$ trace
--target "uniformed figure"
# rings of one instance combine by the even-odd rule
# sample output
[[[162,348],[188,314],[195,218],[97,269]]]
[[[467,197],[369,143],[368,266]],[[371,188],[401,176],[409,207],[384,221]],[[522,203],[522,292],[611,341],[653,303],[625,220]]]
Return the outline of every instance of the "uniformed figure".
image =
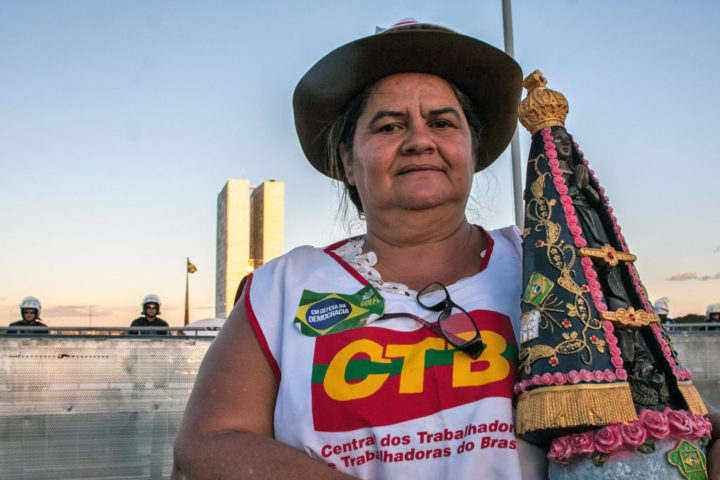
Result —
[[[654,303],[653,307],[656,313],[660,318],[661,322],[664,324],[669,322],[669,299],[665,297],[659,299]]]
[[[144,297],[142,301],[142,316],[136,319],[131,323],[131,327],[167,327],[170,325],[167,322],[158,317],[160,313],[161,302],[159,297],[153,294],[149,294]],[[127,333],[130,334],[163,335],[168,335],[168,331],[146,331],[132,330]]]
[[[46,327],[46,325],[40,321],[41,303],[36,297],[28,296],[21,301],[20,308],[22,319],[12,323],[8,326],[15,327],[23,326],[32,327]],[[49,329],[32,329],[30,330],[21,330],[7,331],[11,334],[15,333],[26,334],[49,334]]]
[[[718,325],[716,325],[709,327],[709,330],[716,330],[720,329],[720,303],[714,303],[707,306],[706,312],[706,317],[705,321],[710,323],[714,323]]]

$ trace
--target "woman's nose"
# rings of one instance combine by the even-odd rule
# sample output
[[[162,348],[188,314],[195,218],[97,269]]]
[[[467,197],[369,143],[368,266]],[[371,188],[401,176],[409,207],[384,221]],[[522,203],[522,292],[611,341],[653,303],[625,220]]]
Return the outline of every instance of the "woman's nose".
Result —
[[[436,149],[436,145],[427,127],[424,125],[419,127],[415,126],[408,127],[407,135],[402,145],[402,152],[408,154],[433,153]]]

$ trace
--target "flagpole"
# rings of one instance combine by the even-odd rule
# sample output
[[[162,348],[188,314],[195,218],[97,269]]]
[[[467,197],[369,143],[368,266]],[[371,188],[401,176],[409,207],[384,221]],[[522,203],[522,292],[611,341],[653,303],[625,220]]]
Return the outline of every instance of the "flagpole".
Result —
[[[519,229],[523,229],[523,196],[522,173],[520,155],[519,136],[517,126],[511,142],[511,157],[513,180],[514,208],[515,222]],[[514,57],[514,48],[511,7],[511,0],[502,0],[503,20],[504,42],[505,52],[512,57]]]
[[[187,262],[185,270],[186,270],[186,286],[185,305],[184,320],[184,324],[186,327],[189,323],[189,268],[186,267],[189,263],[189,258],[187,258]]]

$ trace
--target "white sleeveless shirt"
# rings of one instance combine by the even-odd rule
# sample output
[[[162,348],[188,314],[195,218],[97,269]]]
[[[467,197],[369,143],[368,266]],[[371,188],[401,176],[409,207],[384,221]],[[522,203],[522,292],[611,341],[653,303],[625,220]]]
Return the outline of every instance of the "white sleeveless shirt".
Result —
[[[514,226],[488,232],[489,245],[479,273],[447,287],[452,300],[469,312],[478,326],[486,349],[476,361],[409,317],[379,320],[363,326],[321,336],[307,336],[293,323],[304,291],[352,295],[368,284],[362,276],[333,252],[344,241],[324,249],[302,246],[260,267],[247,282],[244,307],[259,341],[280,383],[274,413],[275,438],[332,467],[361,478],[501,478],[506,479],[539,478],[546,467],[542,451],[514,437],[513,385],[516,379],[521,286],[521,240]],[[386,313],[410,313],[435,323],[439,313],[423,309],[412,296],[382,291]]]

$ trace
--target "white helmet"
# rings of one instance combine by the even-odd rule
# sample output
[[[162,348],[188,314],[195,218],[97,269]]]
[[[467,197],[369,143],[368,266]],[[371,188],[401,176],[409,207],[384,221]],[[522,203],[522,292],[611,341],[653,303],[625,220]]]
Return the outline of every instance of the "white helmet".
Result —
[[[160,309],[161,303],[160,297],[154,294],[147,294],[143,299],[141,304],[143,315],[145,312],[145,308],[146,304],[150,303],[154,303],[157,304],[158,308],[158,314],[160,313]]]
[[[665,297],[661,297],[663,298],[658,299],[653,306],[655,311],[659,315],[669,315],[669,299]]]
[[[720,313],[720,303],[716,303],[708,305],[706,312],[706,317],[709,318],[711,314],[716,313]]]
[[[41,305],[40,301],[36,298],[31,296],[27,296],[21,301],[20,306],[21,314],[23,309],[35,309],[37,312],[37,314],[39,317],[41,309]]]

